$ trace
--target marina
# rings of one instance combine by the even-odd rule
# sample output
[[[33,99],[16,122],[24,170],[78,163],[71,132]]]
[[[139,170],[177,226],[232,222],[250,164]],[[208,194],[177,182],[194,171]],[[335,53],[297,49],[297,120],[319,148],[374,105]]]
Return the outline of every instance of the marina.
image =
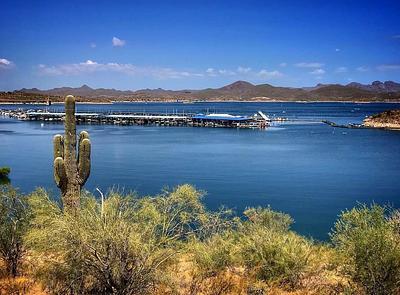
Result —
[[[76,112],[77,124],[102,124],[125,125],[144,125],[167,126],[211,127],[228,128],[267,128],[272,121],[285,121],[285,118],[274,118],[272,119],[262,112],[260,111],[251,116],[234,115],[223,113],[204,114],[200,113],[165,114],[155,113],[141,113],[119,112]],[[0,116],[13,118],[26,121],[37,121],[58,122],[64,120],[65,113],[61,112],[51,112],[44,110],[29,110],[17,109],[15,110],[0,110]]]

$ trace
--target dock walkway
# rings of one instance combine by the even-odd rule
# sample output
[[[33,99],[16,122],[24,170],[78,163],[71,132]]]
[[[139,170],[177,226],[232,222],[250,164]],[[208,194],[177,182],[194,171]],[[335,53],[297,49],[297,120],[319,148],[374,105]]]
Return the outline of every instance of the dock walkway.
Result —
[[[122,113],[80,112],[75,113],[78,124],[104,124],[127,125],[146,125],[169,126],[182,126],[205,127],[245,128],[264,128],[268,126],[268,122],[263,118],[259,116],[237,116],[226,114],[198,114],[188,113],[182,114],[132,113]],[[24,110],[19,110],[0,110],[0,115],[15,118],[19,120],[57,122],[64,120],[65,112],[55,112]]]

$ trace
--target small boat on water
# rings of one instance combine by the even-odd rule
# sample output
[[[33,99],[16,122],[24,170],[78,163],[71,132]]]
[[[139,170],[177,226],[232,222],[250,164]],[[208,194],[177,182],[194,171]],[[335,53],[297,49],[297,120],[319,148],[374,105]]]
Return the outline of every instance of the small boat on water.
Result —
[[[201,113],[194,116],[193,115],[193,119],[210,120],[232,121],[244,121],[251,120],[251,118],[246,116],[233,115],[224,113],[203,114],[201,114]]]

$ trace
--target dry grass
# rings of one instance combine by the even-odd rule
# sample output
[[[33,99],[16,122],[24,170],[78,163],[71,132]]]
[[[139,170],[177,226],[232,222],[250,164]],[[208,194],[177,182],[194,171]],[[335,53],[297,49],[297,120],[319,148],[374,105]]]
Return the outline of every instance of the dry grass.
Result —
[[[181,254],[176,263],[171,265],[162,275],[164,278],[164,283],[157,286],[153,294],[160,295],[259,295],[265,294],[288,295],[327,295],[344,294],[350,287],[350,283],[348,279],[339,275],[337,265],[341,265],[340,258],[336,255],[334,250],[327,247],[321,246],[310,263],[311,263],[312,271],[302,278],[300,282],[297,286],[293,287],[283,284],[269,284],[252,278],[252,274],[247,272],[245,268],[228,268],[218,272],[212,272],[205,274],[198,271],[194,260],[192,256],[188,254]],[[47,295],[48,293],[42,289],[41,285],[33,280],[29,275],[29,270],[32,263],[28,254],[24,266],[26,275],[14,279],[5,276],[5,266],[0,262],[0,295]]]
[[[41,285],[28,276],[21,276],[14,278],[7,276],[5,269],[5,264],[0,261],[0,295],[47,295],[47,293],[42,290]]]
[[[168,272],[168,278],[167,283],[158,286],[154,294],[161,295],[165,294],[170,295],[174,294],[185,295],[258,295],[266,294],[287,295],[326,295],[343,294],[349,283],[346,279],[338,275],[333,271],[325,271],[303,279],[297,288],[288,290],[286,286],[280,286],[268,285],[260,281],[256,281],[251,279],[244,269],[229,269],[219,273],[211,273],[206,276],[202,275],[198,275],[194,269],[192,262],[187,259],[181,261],[176,265],[171,267]],[[42,290],[41,285],[30,278],[25,276],[14,279],[10,278],[4,278],[0,279],[0,295],[47,295],[48,293]]]
[[[0,295],[23,295],[27,294],[32,295],[46,295],[47,293],[42,290],[41,286],[29,277],[23,277],[11,278],[8,277],[0,279]]]
[[[332,259],[333,252],[323,248],[321,252],[320,259],[313,265],[314,271],[302,279],[298,286],[289,288],[287,285],[270,284],[251,278],[254,277],[243,268],[226,269],[218,273],[201,274],[196,271],[196,267],[194,261],[187,255],[183,255],[177,264],[168,269],[168,279],[166,284],[159,286],[155,294],[160,295],[168,294],[191,295],[260,295],[264,294],[289,295],[327,295],[344,294],[349,288],[349,283],[348,279],[340,275],[334,265],[328,265],[328,261]]]

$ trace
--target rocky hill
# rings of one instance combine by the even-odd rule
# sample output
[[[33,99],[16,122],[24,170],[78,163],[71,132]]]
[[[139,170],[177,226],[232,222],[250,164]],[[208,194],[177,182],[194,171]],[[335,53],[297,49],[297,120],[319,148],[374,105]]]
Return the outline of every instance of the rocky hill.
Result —
[[[364,124],[363,125],[367,127],[378,128],[393,129],[400,130],[400,110],[389,110],[369,117],[364,120]]]
[[[356,88],[373,92],[385,93],[398,92],[400,91],[400,83],[398,83],[391,81],[387,81],[383,82],[379,81],[375,81],[370,84],[362,84],[354,82],[353,82],[347,85],[347,86]]]
[[[159,88],[157,89],[143,89],[135,91],[110,89],[102,88],[94,89],[86,85],[77,88],[67,87],[56,88],[47,90],[41,90],[36,88],[28,89],[24,88],[13,92],[6,92],[0,93],[0,101],[28,101],[35,100],[36,96],[40,101],[50,96],[52,100],[57,101],[67,94],[71,94],[77,97],[82,101],[100,102],[109,101],[219,101],[271,101],[275,100],[284,101],[400,101],[400,84],[392,81],[388,81],[384,82],[376,81],[368,85],[353,82],[347,85],[333,84],[318,84],[314,87],[295,88],[287,87],[278,87],[268,84],[261,84],[257,85],[244,81],[238,81],[231,84],[218,88],[210,88],[199,90],[167,90]]]

